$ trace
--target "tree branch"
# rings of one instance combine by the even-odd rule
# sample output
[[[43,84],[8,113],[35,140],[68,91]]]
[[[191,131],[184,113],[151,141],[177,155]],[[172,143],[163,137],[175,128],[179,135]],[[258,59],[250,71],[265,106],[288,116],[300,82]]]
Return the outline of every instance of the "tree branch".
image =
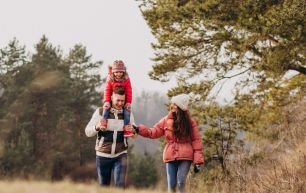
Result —
[[[250,70],[252,68],[251,67],[247,68],[247,69],[243,71],[238,73],[231,76],[223,76],[221,79],[227,78],[228,79],[232,78],[236,76],[238,76]]]
[[[289,64],[288,67],[288,69],[297,71],[305,75],[306,75],[306,67],[301,66],[299,65]]]

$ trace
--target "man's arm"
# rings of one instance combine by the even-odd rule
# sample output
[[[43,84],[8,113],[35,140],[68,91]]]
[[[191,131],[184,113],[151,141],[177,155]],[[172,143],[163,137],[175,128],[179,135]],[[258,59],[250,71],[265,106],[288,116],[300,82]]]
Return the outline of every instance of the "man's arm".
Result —
[[[100,116],[99,109],[96,109],[96,110],[92,116],[90,121],[88,123],[85,129],[85,133],[87,137],[92,137],[97,135],[98,131],[97,129],[96,131],[96,127],[97,125],[100,121],[102,117]]]

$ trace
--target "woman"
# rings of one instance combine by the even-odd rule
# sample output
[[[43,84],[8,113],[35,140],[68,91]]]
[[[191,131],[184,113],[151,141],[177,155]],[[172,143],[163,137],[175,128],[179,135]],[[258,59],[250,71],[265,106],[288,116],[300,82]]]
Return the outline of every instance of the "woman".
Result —
[[[189,96],[185,94],[181,94],[173,97],[171,100],[170,111],[168,115],[163,118],[152,128],[148,128],[143,125],[139,125],[139,127],[135,127],[136,133],[144,137],[155,139],[165,135],[166,145],[163,152],[163,160],[166,164],[167,179],[169,192],[175,192],[176,186],[178,186],[179,192],[184,192],[186,178],[192,163],[193,163],[195,172],[199,172],[200,165],[204,163],[200,133],[196,123],[191,117],[188,110]]]

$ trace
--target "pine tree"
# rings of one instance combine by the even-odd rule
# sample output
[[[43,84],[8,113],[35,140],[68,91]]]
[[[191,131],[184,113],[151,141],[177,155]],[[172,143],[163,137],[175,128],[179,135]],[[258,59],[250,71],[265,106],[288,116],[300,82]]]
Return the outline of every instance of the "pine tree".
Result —
[[[167,92],[171,96],[181,93],[187,93],[193,95],[192,107],[194,116],[199,120],[200,125],[204,128],[206,148],[208,156],[215,154],[222,155],[223,143],[226,139],[221,133],[227,132],[227,128],[214,124],[219,122],[224,123],[228,122],[236,124],[228,141],[232,144],[240,144],[236,136],[240,130],[251,132],[263,136],[277,137],[277,132],[267,128],[279,123],[282,117],[280,110],[282,106],[300,98],[305,93],[306,55],[305,15],[306,11],[305,1],[297,0],[267,0],[255,1],[249,0],[245,1],[231,0],[175,0],[171,1],[163,0],[141,0],[140,8],[146,21],[157,41],[152,44],[155,51],[154,64],[153,69],[149,74],[151,78],[163,82],[175,77],[178,84]],[[222,93],[222,89],[231,89],[234,97],[228,107],[221,107],[218,111],[212,102],[218,94]],[[227,88],[223,85],[228,82],[236,82],[235,88]],[[288,71],[295,71],[297,75],[287,77]],[[223,156],[222,166],[226,169],[226,157]],[[228,150],[230,154],[234,146]]]
[[[102,82],[99,75],[99,68],[102,64],[102,61],[92,62],[91,60],[91,56],[87,54],[86,48],[81,45],[75,45],[73,49],[71,49],[69,54],[65,60],[65,64],[69,66],[70,74],[70,107],[72,108],[74,120],[72,124],[76,130],[75,140],[78,140],[79,148],[78,146],[80,165],[84,164],[85,160],[91,159],[94,155],[93,147],[94,145],[92,140],[88,140],[84,133],[84,129],[92,113],[92,109],[91,106],[93,105],[97,106],[100,102],[100,96],[96,93],[96,89],[101,86]]]
[[[4,127],[8,135],[0,137],[4,144],[4,149],[0,157],[1,167],[1,173],[8,175],[13,175],[24,176],[31,175],[48,179],[57,180],[61,179],[75,168],[80,166],[84,160],[89,159],[82,155],[90,148],[84,143],[83,129],[93,111],[93,105],[96,105],[99,99],[99,95],[96,90],[98,85],[101,84],[97,69],[102,62],[91,62],[91,56],[86,55],[86,48],[82,46],[78,45],[73,48],[68,56],[64,58],[59,47],[54,47],[44,35],[39,42],[35,45],[36,51],[28,61],[23,64],[24,58],[20,56],[18,60],[16,58],[16,68],[14,76],[10,76],[11,70],[3,70],[5,66],[1,66],[1,78],[7,76],[11,78],[10,83],[6,86],[3,94],[0,99],[5,101],[5,109],[1,109],[1,132]],[[0,61],[5,65],[8,57],[2,57]],[[91,143],[91,149],[94,154]]]
[[[144,17],[157,40],[153,45],[155,52],[155,65],[150,73],[151,79],[166,81],[173,75],[178,78],[178,86],[170,91],[169,96],[182,92],[200,94],[204,100],[212,89],[219,85],[221,80],[225,81],[239,75],[245,75],[244,82],[259,84],[269,78],[280,78],[290,70],[294,70],[302,74],[306,74],[305,59],[306,52],[305,17],[305,2],[300,0],[285,0],[243,1],[207,0],[185,1],[143,0],[140,6]]]
[[[157,167],[156,158],[152,155],[151,155],[146,152],[142,155],[138,154],[136,155],[131,152],[133,148],[129,148],[129,162],[128,169],[129,167],[128,177],[128,181],[134,186],[138,188],[144,188],[153,187],[157,184],[158,180],[158,171]]]

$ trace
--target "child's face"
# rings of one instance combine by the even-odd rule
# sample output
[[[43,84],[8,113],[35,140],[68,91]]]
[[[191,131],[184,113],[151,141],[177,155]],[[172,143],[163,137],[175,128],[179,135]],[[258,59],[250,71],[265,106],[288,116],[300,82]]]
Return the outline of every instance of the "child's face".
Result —
[[[124,72],[114,72],[114,75],[115,79],[122,79],[124,75]]]

